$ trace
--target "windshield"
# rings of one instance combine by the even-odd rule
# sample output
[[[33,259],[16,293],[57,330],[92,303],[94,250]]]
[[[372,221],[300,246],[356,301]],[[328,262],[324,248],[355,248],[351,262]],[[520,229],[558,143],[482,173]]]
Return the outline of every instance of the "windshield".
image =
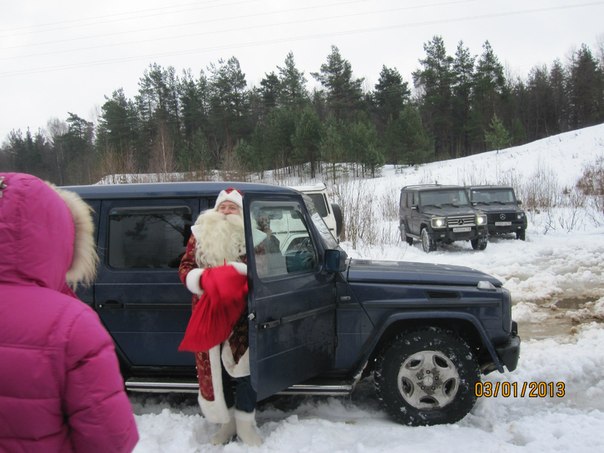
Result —
[[[325,244],[327,249],[333,249],[338,248],[338,243],[329,229],[318,211],[315,206],[314,202],[308,195],[304,194],[303,198],[308,210],[311,215],[311,218],[317,230],[320,234]]]
[[[469,201],[465,189],[461,188],[457,189],[435,190],[424,191],[420,192],[420,202],[421,206],[432,206],[441,207],[446,205],[458,207],[459,206],[469,206]]]
[[[513,190],[510,188],[506,188],[504,189],[476,189],[472,190],[471,194],[473,202],[486,204],[493,203],[516,203]]]

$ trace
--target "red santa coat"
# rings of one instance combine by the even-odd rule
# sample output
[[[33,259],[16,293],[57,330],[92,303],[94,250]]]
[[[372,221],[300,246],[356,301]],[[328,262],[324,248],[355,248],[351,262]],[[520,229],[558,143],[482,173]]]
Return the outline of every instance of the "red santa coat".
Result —
[[[226,263],[236,269],[239,274],[245,276],[247,271],[245,263],[245,240],[242,217],[237,215],[225,216],[213,210],[202,212],[197,219],[179,268],[179,275],[181,280],[193,294],[192,302],[194,314],[201,308],[197,305],[209,303],[205,290],[211,291],[214,304],[219,302],[221,288],[226,290],[228,285],[237,292],[242,281],[234,277],[229,283],[215,278],[216,271]],[[232,377],[241,377],[249,375],[248,334],[248,323],[246,314],[247,290],[246,285],[238,316],[233,318],[234,309],[230,310],[228,338],[219,339],[220,343],[212,346],[208,350],[194,350],[200,388],[199,401],[202,412],[207,419],[215,423],[226,423],[230,419],[222,390],[222,366]],[[184,349],[191,350],[192,341],[186,341],[196,334],[189,330],[195,327],[191,322],[182,344]],[[225,326],[219,321],[220,331]],[[215,337],[209,343],[214,343]],[[207,276],[208,282],[203,281]]]

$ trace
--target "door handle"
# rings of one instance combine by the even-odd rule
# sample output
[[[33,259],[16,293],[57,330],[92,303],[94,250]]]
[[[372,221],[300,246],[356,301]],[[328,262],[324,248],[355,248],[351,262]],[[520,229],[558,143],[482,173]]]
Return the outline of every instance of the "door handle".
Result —
[[[277,319],[277,320],[270,321],[260,324],[259,327],[261,329],[266,329],[276,327],[281,324],[281,320]]]
[[[98,308],[105,308],[109,309],[122,308],[124,307],[124,304],[116,300],[108,300],[103,303],[98,304]]]

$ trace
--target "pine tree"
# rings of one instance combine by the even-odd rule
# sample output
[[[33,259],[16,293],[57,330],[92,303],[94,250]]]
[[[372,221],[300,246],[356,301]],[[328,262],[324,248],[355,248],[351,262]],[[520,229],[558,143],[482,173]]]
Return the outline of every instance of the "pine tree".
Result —
[[[278,98],[280,106],[292,108],[300,108],[308,104],[308,93],[306,87],[307,81],[303,72],[299,71],[295,64],[293,53],[287,54],[283,67],[278,67],[280,90]]]
[[[297,163],[303,163],[308,162],[310,166],[310,177],[315,179],[320,158],[321,126],[319,118],[311,108],[306,108],[296,117],[295,124],[295,129],[292,138],[292,144]]]
[[[454,145],[454,149],[453,156],[456,157],[470,154],[471,147],[469,134],[471,106],[471,102],[474,74],[475,56],[472,56],[468,48],[466,48],[461,40],[458,44],[452,65],[453,77],[454,75],[452,90],[452,130]]]
[[[485,132],[485,142],[488,149],[492,149],[499,150],[505,148],[509,146],[511,142],[511,137],[509,133],[501,121],[495,113],[492,119],[490,125],[490,129]]]
[[[181,124],[182,146],[177,149],[177,156],[178,168],[184,171],[198,170],[205,167],[205,163],[200,160],[200,156],[207,153],[208,146],[207,142],[209,94],[208,81],[205,74],[202,70],[198,78],[194,78],[190,71],[184,71],[178,85]]]
[[[474,75],[472,105],[472,122],[471,131],[473,142],[473,150],[476,152],[484,151],[484,132],[488,127],[490,122],[494,115],[500,111],[506,88],[506,81],[504,76],[503,67],[499,62],[489,42],[487,40],[483,45],[483,52],[478,59]]]
[[[572,128],[580,128],[599,123],[604,120],[604,78],[602,68],[599,67],[590,50],[586,45],[582,45],[580,49],[574,54],[572,62],[570,66],[569,74],[570,124]]]
[[[326,92],[326,100],[329,111],[336,119],[352,118],[362,105],[362,92],[361,87],[363,79],[354,79],[351,64],[347,60],[343,59],[337,47],[332,45],[331,52],[326,63],[322,64],[319,73],[312,73],[313,77],[322,84]]]
[[[419,103],[421,107],[422,122],[428,130],[434,144],[435,157],[447,157],[451,156],[452,118],[452,88],[454,81],[454,75],[452,69],[453,59],[447,55],[442,37],[434,36],[431,42],[424,44],[424,48],[427,58],[420,60],[422,67],[413,73],[414,84],[419,93]]]
[[[214,164],[218,167],[224,162],[231,161],[233,149],[238,141],[247,131],[249,115],[249,107],[246,90],[247,85],[245,76],[241,70],[239,62],[234,56],[227,61],[219,60],[217,65],[211,64],[209,68],[209,120],[212,128],[209,134],[209,140],[212,145]]]

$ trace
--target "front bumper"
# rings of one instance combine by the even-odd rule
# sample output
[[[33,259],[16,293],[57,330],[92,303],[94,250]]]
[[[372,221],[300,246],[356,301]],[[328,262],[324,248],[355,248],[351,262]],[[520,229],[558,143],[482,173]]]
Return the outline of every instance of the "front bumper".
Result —
[[[510,225],[504,225],[493,223],[489,223],[488,226],[489,234],[492,235],[511,233],[513,233],[527,229],[526,228],[526,224],[522,222],[510,222]],[[504,222],[497,222],[500,223],[506,223]]]
[[[449,243],[454,241],[471,240],[479,238],[486,238],[488,234],[488,231],[486,227],[482,227],[478,228],[476,226],[472,226],[466,231],[457,231],[453,228],[432,229],[433,239],[439,242],[445,242]]]
[[[501,361],[508,371],[512,371],[516,369],[518,363],[520,351],[520,346],[521,340],[519,336],[514,334],[514,336],[510,337],[509,341],[503,345],[499,346],[495,348],[498,355]]]

